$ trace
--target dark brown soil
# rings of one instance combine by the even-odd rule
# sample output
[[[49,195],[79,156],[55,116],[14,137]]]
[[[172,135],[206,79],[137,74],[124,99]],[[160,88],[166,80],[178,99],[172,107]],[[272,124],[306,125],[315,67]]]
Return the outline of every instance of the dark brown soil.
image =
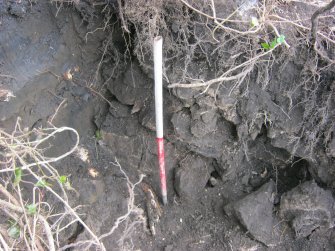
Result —
[[[272,56],[263,60],[273,60],[271,66],[264,71],[264,65],[259,64],[246,80],[232,91],[233,83],[212,86],[205,94],[202,89],[164,88],[166,168],[168,181],[168,205],[162,207],[161,218],[154,223],[155,235],[149,225],[156,211],[149,208],[146,192],[138,185],[135,190],[135,204],[150,222],[140,222],[137,215],[130,215],[111,236],[104,239],[106,250],[162,250],[166,251],[205,250],[335,250],[334,201],[335,175],[334,100],[335,73],[334,66],[322,59],[305,44],[294,47],[294,52],[279,48]],[[117,1],[107,1],[102,6],[96,1],[83,1],[79,4],[57,6],[46,1],[0,1],[0,70],[1,88],[10,89],[15,96],[7,102],[0,102],[0,126],[10,133],[19,115],[22,119],[22,128],[48,127],[51,118],[60,107],[52,122],[56,126],[71,126],[80,133],[80,147],[86,150],[88,159],[84,160],[73,155],[57,164],[59,173],[70,176],[71,183],[78,193],[70,192],[72,205],[85,205],[81,210],[84,220],[98,236],[109,231],[118,217],[126,213],[129,194],[124,175],[115,164],[116,158],[132,183],[136,183],[141,175],[145,174],[144,182],[150,186],[160,200],[160,192],[155,139],[153,85],[150,54],[145,43],[140,57],[139,45],[144,37],[150,35],[150,29],[136,19],[145,5],[125,4],[123,11],[129,33],[125,32]],[[187,66],[184,61],[189,51],[179,49],[186,43],[178,40],[180,48],[172,48],[180,33],[174,32],[175,40],[167,37],[168,55],[175,58],[166,60],[166,87],[172,83],[186,80],[184,68],[191,77],[210,78],[224,70],[220,62],[232,56],[223,54],[227,47],[237,54],[238,48],[227,42],[217,54],[209,52],[218,46],[210,42],[201,49],[211,55],[207,58],[195,49]],[[194,12],[168,2],[163,6],[152,6],[155,10],[164,9],[162,21],[169,27],[161,32],[165,35],[176,29],[182,30],[196,19]],[[46,152],[49,156],[57,156],[73,144],[74,139],[68,135],[60,135]],[[60,244],[85,240],[88,235],[80,226],[67,229]],[[300,3],[294,3],[297,13],[303,15],[314,12]],[[227,1],[227,6],[217,5],[222,14],[241,2]],[[299,35],[282,27],[288,40],[294,43]],[[309,75],[313,69],[319,70],[316,82],[307,82],[316,75]],[[63,76],[71,68],[74,77],[69,81]],[[191,45],[196,33],[185,34],[187,40]],[[184,19],[173,20],[179,9]],[[201,33],[207,28],[194,26]],[[47,198],[51,204],[57,205],[52,198]],[[290,8],[283,3],[283,12]],[[250,43],[256,43],[251,37]]]

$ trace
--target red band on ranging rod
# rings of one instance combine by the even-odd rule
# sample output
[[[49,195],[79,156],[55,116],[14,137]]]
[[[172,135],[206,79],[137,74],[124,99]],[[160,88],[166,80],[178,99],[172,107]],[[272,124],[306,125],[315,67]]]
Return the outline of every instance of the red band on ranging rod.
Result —
[[[159,163],[160,177],[161,186],[163,202],[165,204],[167,204],[167,190],[166,181],[165,164],[165,160],[164,143],[164,139],[162,138],[156,138],[157,146],[158,159]]]

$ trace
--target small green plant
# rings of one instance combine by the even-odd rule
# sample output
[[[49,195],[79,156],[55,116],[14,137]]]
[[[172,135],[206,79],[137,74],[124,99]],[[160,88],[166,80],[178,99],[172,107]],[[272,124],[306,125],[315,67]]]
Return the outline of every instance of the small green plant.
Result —
[[[269,50],[275,48],[276,46],[285,42],[285,37],[284,35],[280,35],[280,36],[274,39],[269,43],[267,42],[261,43],[262,48],[266,50]]]
[[[13,186],[17,186],[20,182],[22,179],[22,169],[20,168],[15,168],[14,175],[15,176],[13,184],[15,185]]]
[[[61,184],[67,189],[69,190],[73,190],[73,188],[72,188],[69,180],[67,176],[63,175],[64,176],[60,176],[58,179]]]
[[[29,215],[35,215],[37,212],[37,205],[35,204],[30,204],[26,206],[27,210]]]
[[[95,135],[96,139],[98,140],[102,140],[103,139],[102,134],[100,130],[96,130]]]
[[[68,180],[67,176],[64,175],[59,177],[59,181],[62,185],[66,184]]]

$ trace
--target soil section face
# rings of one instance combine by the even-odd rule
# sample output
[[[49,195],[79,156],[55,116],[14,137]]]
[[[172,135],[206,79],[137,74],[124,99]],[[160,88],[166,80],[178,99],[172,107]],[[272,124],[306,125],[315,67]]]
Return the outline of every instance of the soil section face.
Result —
[[[203,17],[180,2],[133,3],[126,1],[121,6],[116,2],[82,1],[68,5],[59,3],[20,1],[0,2],[1,13],[0,38],[0,64],[1,88],[10,90],[14,97],[0,103],[0,126],[10,133],[19,116],[22,128],[31,129],[52,126],[71,126],[80,134],[80,146],[77,152],[56,165],[60,173],[70,176],[72,188],[70,200],[73,205],[84,205],[80,210],[85,222],[102,239],[107,250],[327,250],[334,250],[334,202],[333,193],[335,177],[334,160],[335,146],[334,131],[334,67],[307,46],[299,44],[290,51],[280,47],[251,70],[249,75],[240,81],[195,88],[172,87],[174,83],[194,82],[190,79],[210,79],[219,76],[228,67],[222,62],[241,65],[250,54],[243,54],[233,42],[237,38],[222,31],[217,33],[217,39],[222,39],[222,47],[214,42],[207,28],[202,25]],[[169,203],[164,208],[161,204],[155,137],[155,125],[151,55],[148,40],[157,31],[151,21],[161,14],[162,33],[167,49],[165,65],[164,102],[166,165]],[[73,145],[74,139],[71,134],[63,134],[54,139],[46,152],[47,156],[58,156]],[[63,233],[60,247],[88,239],[90,235],[79,226],[73,225]],[[240,17],[248,16],[258,1],[250,1],[249,9],[238,1],[229,1],[225,4],[214,1],[221,16],[240,5]],[[309,4],[290,3],[298,13],[312,14],[314,10]],[[298,35],[284,25],[279,28],[291,43],[299,39]],[[258,38],[250,37],[248,41],[260,50]],[[45,199],[59,210],[56,200],[48,195]],[[283,4],[276,7],[285,13],[289,12],[289,6]],[[72,250],[83,250],[84,246],[76,246]],[[312,72],[318,70],[318,79]],[[126,218],[119,219],[129,212]]]

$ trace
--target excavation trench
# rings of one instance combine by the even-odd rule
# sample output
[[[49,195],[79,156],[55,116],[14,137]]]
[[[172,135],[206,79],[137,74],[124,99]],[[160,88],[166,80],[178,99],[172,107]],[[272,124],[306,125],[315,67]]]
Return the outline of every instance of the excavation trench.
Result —
[[[224,39],[221,47],[214,41],[198,45],[200,35],[206,42],[208,28],[201,26],[202,16],[181,2],[176,3],[155,1],[151,6],[141,1],[132,4],[125,1],[121,7],[114,0],[103,4],[96,1],[81,1],[68,5],[60,2],[0,1],[1,14],[0,53],[1,88],[11,91],[15,97],[0,103],[0,126],[4,131],[12,132],[19,116],[21,128],[33,129],[68,126],[74,128],[80,135],[79,147],[75,153],[55,164],[59,173],[68,176],[75,191],[69,191],[70,205],[84,205],[80,210],[83,221],[103,242],[106,250],[295,250],[334,250],[334,219],[332,191],[335,179],[333,126],[334,112],[334,69],[303,45],[296,47],[294,56],[285,51],[284,45],[263,61],[273,60],[271,67],[260,61],[241,82],[220,81],[207,88],[167,88],[174,83],[190,82],[194,79],[213,79],[226,70],[224,63],[242,64],[247,57],[234,44],[235,36],[218,31],[217,39]],[[151,191],[156,194],[157,203],[161,203],[156,150],[152,63],[150,40],[156,31],[153,19],[165,27],[160,30],[165,42],[164,114],[167,181],[169,204],[160,209],[151,203]],[[72,147],[75,141],[73,133],[65,132],[58,135],[44,146],[46,157],[59,156]],[[90,233],[78,222],[60,232],[60,247],[77,243],[91,238]],[[46,193],[45,200],[58,212],[64,208],[56,198]],[[223,14],[240,2],[228,0],[225,6],[217,3],[217,11]],[[316,57],[319,76],[317,84],[308,82]],[[312,12],[311,6],[295,3],[296,13]],[[287,32],[287,41],[298,39],[298,35],[290,33],[284,25],[280,32]],[[241,37],[243,43],[258,44],[255,37]],[[2,174],[0,182],[4,184],[8,177]],[[0,224],[5,225],[8,219],[1,217]],[[287,5],[277,7],[286,12]],[[82,246],[72,245],[74,249],[81,250]]]

